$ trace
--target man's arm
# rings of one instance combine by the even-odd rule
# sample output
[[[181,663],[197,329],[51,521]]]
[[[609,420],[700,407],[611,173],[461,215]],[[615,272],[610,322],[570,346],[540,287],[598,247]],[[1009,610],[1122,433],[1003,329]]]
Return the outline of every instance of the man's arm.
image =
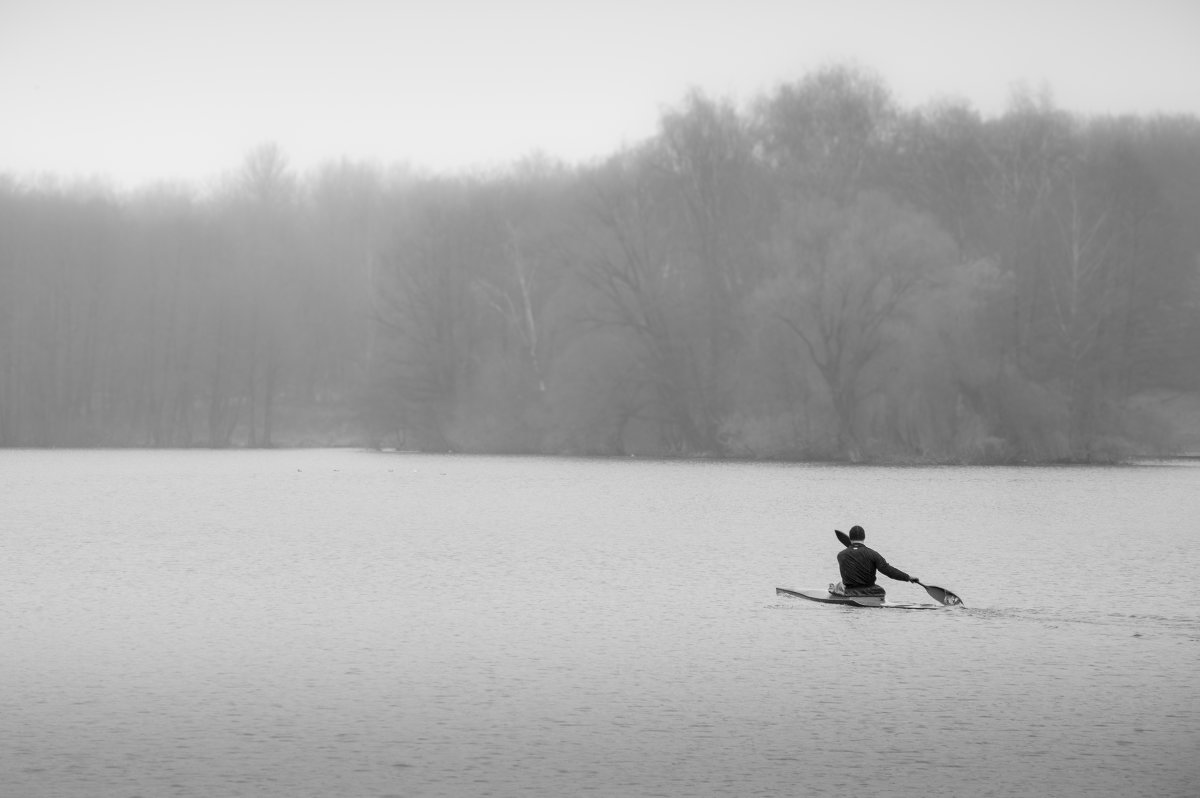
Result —
[[[876,563],[877,570],[893,580],[909,582],[913,580],[911,576],[887,563],[885,559],[880,555]]]

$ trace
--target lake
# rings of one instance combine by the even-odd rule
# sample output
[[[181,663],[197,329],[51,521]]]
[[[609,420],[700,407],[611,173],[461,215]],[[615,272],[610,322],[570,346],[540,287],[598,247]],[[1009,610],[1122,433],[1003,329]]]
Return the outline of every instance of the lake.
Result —
[[[1200,467],[1184,462],[1113,468],[903,468],[722,462],[436,456],[350,451],[9,451],[0,451],[0,786],[13,797],[310,796],[648,796],[913,795],[1194,796],[1200,792],[1200,556],[1195,541],[1200,508]],[[892,564],[960,594],[968,607],[926,612],[843,608],[775,596],[774,587],[822,587],[837,579],[835,530],[858,523]],[[893,601],[930,601],[920,587],[881,579]]]

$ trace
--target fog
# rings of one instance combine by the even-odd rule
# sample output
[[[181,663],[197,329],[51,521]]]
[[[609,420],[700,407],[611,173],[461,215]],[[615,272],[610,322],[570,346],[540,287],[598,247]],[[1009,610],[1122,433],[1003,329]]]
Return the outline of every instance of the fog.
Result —
[[[278,145],[257,146],[226,179],[203,191],[184,184],[120,192],[100,184],[0,177],[0,446],[251,446],[362,445],[436,451],[716,456],[896,462],[1104,461],[1181,451],[1197,443],[1168,411],[1200,388],[1200,120],[1191,115],[1106,117],[1069,114],[1044,96],[1018,92],[1005,112],[986,118],[965,102],[903,107],[880,76],[834,65],[810,73],[739,106],[693,91],[662,113],[656,135],[581,166],[533,157],[490,172],[446,175],[343,160],[298,173]]]

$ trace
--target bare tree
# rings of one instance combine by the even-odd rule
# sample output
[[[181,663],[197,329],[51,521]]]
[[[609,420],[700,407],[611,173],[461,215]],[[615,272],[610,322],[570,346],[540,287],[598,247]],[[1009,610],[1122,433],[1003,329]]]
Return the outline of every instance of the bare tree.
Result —
[[[780,236],[780,277],[762,287],[763,301],[777,320],[793,333],[821,375],[836,419],[836,436],[839,450],[853,461],[862,458],[864,451],[860,431],[863,400],[878,388],[870,379],[905,323],[905,314],[921,290],[932,288],[956,258],[956,247],[929,217],[902,208],[882,194],[865,193],[846,209],[823,203],[798,207]]]
[[[712,403],[705,397],[701,369],[680,320],[692,309],[680,288],[685,278],[678,259],[671,255],[663,199],[652,190],[649,171],[637,152],[613,161],[595,180],[590,207],[592,236],[576,260],[580,275],[597,297],[588,316],[593,328],[622,328],[640,345],[643,380],[653,386],[656,407],[652,412],[661,424],[670,447],[696,453],[717,451],[716,420],[707,412]]]

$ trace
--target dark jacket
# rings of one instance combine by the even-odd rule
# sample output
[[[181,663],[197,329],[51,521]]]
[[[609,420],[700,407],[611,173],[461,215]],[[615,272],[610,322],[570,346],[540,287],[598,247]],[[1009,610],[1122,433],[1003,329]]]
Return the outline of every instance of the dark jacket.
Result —
[[[895,580],[904,581],[911,581],[910,576],[902,571],[889,565],[882,555],[860,542],[855,542],[848,548],[843,549],[837,556],[843,584],[848,589],[875,586],[876,570]]]

